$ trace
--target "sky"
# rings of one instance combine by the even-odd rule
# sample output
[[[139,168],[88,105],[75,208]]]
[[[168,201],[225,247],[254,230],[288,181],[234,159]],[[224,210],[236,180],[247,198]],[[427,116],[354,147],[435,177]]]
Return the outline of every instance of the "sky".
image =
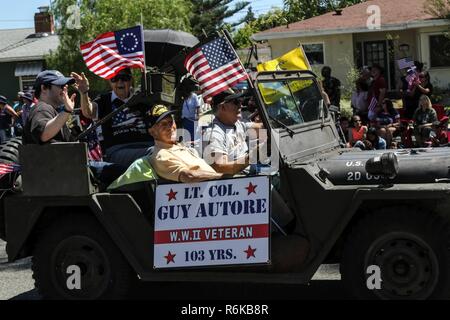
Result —
[[[0,17],[0,29],[30,28],[34,27],[34,15],[38,10],[38,6],[49,5],[51,0],[2,0],[2,14]],[[257,16],[268,11],[273,6],[282,7],[283,0],[250,0],[253,11]],[[247,9],[243,9],[242,12],[237,14],[231,18],[226,20],[226,22],[234,22],[245,16]]]

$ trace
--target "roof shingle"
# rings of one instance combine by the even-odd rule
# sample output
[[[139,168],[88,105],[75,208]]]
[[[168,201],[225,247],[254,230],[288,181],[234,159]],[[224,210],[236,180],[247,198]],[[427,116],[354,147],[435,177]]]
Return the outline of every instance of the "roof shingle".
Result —
[[[394,25],[416,21],[429,20],[435,18],[426,12],[425,7],[426,0],[371,0],[348,7],[343,9],[342,15],[336,15],[334,11],[315,17],[294,23],[289,24],[289,29],[284,25],[258,33],[258,35],[262,35],[266,33],[272,33],[296,31],[331,30],[344,29],[353,29],[366,28],[368,18],[371,14],[367,12],[369,6],[374,5],[379,6],[381,11],[381,26]]]
[[[41,58],[52,50],[56,50],[59,44],[59,37],[56,35],[49,35],[45,37],[34,37],[34,28],[28,28],[26,29],[12,29],[0,30],[0,61],[6,61],[10,60],[13,61]]]

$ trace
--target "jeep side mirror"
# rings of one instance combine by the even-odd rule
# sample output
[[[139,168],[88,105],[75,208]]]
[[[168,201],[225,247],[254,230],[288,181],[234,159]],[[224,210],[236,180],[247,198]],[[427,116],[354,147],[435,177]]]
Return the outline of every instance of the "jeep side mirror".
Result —
[[[398,158],[394,153],[390,152],[391,153],[385,153],[380,156],[376,156],[367,160],[365,166],[366,172],[372,175],[376,175],[385,178],[392,179],[396,177],[398,173]]]

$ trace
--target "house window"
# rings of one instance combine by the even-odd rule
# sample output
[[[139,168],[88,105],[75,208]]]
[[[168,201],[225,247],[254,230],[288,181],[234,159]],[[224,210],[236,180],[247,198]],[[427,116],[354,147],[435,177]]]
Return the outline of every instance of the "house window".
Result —
[[[20,79],[20,90],[24,92],[30,91],[33,90],[34,85],[36,78],[36,76],[21,76]]]
[[[443,35],[434,35],[430,37],[430,61],[431,67],[450,67],[450,39]]]
[[[306,55],[310,64],[313,65],[320,65],[324,64],[324,46],[321,42],[320,44],[303,44],[303,47]]]

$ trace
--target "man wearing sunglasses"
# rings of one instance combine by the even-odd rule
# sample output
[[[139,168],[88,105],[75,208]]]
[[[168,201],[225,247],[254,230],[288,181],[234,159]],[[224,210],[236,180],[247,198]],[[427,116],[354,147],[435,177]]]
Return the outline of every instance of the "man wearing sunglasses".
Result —
[[[249,166],[249,162],[251,157],[247,143],[247,131],[250,129],[259,129],[263,128],[263,123],[245,122],[240,121],[241,117],[241,100],[244,93],[235,93],[229,90],[220,93],[213,97],[212,102],[212,107],[215,114],[215,118],[208,129],[204,133],[204,141],[208,144],[204,150],[204,154],[207,158],[211,156],[212,167],[217,171],[226,174],[235,174],[243,170]]]
[[[212,105],[215,117],[211,125],[206,131],[203,137],[205,142],[209,143],[204,150],[204,154],[205,158],[212,157],[206,162],[213,161],[212,167],[219,173],[234,175],[249,167],[250,160],[257,159],[253,154],[257,152],[257,146],[249,150],[247,143],[248,134],[250,129],[258,130],[263,128],[263,123],[247,122],[240,121],[241,117],[241,101],[243,93],[236,94],[231,91],[224,91],[213,97],[212,101]],[[287,207],[279,193],[274,187],[271,187],[272,207],[272,216],[278,227],[275,228],[286,227],[293,221],[294,217],[289,208]]]
[[[75,93],[70,98],[68,95],[68,85],[75,83],[74,78],[66,77],[58,71],[54,70],[46,70],[38,74],[35,83],[35,96],[38,100],[37,105],[31,109],[24,127],[23,140],[23,144],[44,144],[56,142],[68,142],[74,140],[66,123],[73,111],[74,107]]]
[[[153,145],[153,141],[148,134],[143,120],[143,116],[145,111],[138,108],[131,109],[126,108],[109,120],[100,127],[99,139],[105,161],[118,164],[127,167],[135,160],[145,155],[149,147]],[[101,95],[92,101],[90,99],[88,95],[89,89],[89,82],[83,72],[80,76],[72,71],[72,75],[76,81],[76,85],[81,97],[81,109],[83,114],[86,118],[96,120],[101,119],[117,108],[118,108],[129,100],[131,96],[132,78],[132,74],[130,68],[126,68],[119,71],[117,75],[108,81],[112,91]]]

